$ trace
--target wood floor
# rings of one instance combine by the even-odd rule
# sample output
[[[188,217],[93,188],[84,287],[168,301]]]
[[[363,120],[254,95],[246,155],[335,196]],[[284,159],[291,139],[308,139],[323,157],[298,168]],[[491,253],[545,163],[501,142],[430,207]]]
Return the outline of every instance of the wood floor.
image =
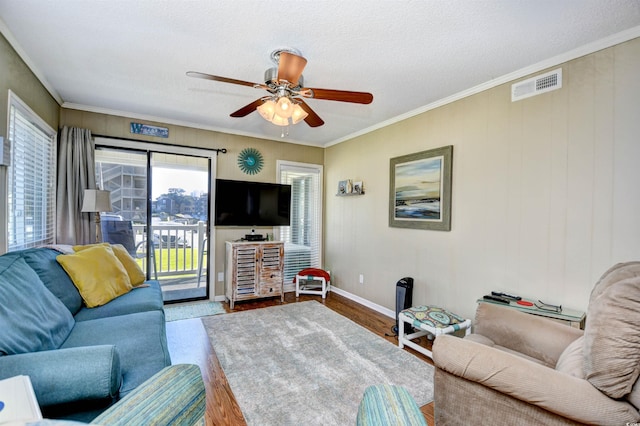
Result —
[[[207,425],[246,425],[245,421],[220,365],[215,352],[212,348],[200,319],[196,319],[167,322],[167,334],[172,363],[192,363],[200,366],[207,391],[207,402],[206,417]],[[335,311],[395,344],[398,340],[391,335],[391,327],[396,324],[394,320],[355,302],[331,292],[324,301],[319,296],[301,295],[299,299],[295,299],[295,293],[286,293],[285,298],[285,303],[295,303],[299,301],[312,300],[319,301]],[[229,310],[229,305],[225,304],[226,312],[234,312],[267,307],[281,304],[280,297],[252,302],[244,302],[236,303],[233,311]],[[433,403],[420,407],[429,425],[434,425]],[[404,349],[431,364],[431,360],[419,353],[410,349]],[[431,343],[423,338],[423,344],[429,347]]]

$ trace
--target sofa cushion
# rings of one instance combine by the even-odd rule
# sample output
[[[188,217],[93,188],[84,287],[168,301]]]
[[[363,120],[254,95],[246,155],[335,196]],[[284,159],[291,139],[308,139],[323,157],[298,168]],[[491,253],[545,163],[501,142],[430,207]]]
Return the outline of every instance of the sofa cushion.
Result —
[[[73,283],[71,279],[56,259],[60,253],[55,250],[46,248],[34,248],[22,251],[21,254],[27,263],[38,275],[44,284],[54,295],[60,299],[73,315],[77,313],[82,307],[82,297]]]
[[[584,341],[584,336],[581,336],[569,345],[560,356],[556,365],[556,370],[581,379],[585,379],[584,372],[584,355],[583,351]]]
[[[163,304],[162,293],[158,281],[146,281],[146,285],[135,287],[129,292],[117,298],[102,306],[91,308],[82,308],[74,317],[76,321],[83,321],[120,315],[124,315],[138,312],[155,311],[163,312]]]
[[[97,245],[70,255],[58,255],[57,260],[63,267],[68,274],[79,291],[87,307],[92,307],[104,305],[117,297],[130,291],[132,287],[128,274],[109,246]]]
[[[78,322],[62,346],[64,348],[99,345],[115,345],[119,355],[123,380],[119,396],[123,396],[157,372],[171,364],[170,357],[167,347],[166,332],[164,314],[160,311],[151,311]]]
[[[61,301],[46,288],[36,273],[25,261],[22,257],[12,256],[0,256],[0,355],[6,355],[57,349],[65,340],[73,328],[75,322],[69,311]]]
[[[594,386],[611,398],[621,398],[629,394],[640,373],[640,261],[617,265],[606,272],[594,288],[590,299],[584,336],[584,368],[585,378]]]

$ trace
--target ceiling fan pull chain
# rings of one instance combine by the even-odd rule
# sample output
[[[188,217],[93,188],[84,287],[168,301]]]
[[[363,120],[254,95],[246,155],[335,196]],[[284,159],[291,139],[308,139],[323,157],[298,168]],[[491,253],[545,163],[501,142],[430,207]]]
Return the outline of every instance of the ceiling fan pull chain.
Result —
[[[281,127],[282,131],[281,134],[281,138],[284,138],[288,136],[289,134],[289,127],[288,125],[286,126]]]

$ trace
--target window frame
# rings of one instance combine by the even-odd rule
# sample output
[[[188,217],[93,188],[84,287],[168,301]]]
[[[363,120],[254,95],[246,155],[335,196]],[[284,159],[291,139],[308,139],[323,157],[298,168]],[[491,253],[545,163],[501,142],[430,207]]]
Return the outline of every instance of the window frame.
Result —
[[[322,268],[324,263],[324,251],[323,247],[324,241],[323,231],[324,197],[324,188],[323,165],[309,163],[295,162],[283,160],[277,160],[276,164],[277,174],[277,183],[282,183],[282,173],[288,169],[293,170],[297,169],[306,170],[317,172],[318,176],[319,193],[317,196],[318,210],[316,213],[318,220],[317,229],[318,239],[317,243],[318,251],[317,256],[318,264],[310,267],[315,267]],[[291,280],[284,280],[285,291],[293,291],[295,287]],[[277,239],[283,241],[283,236],[279,227],[277,227]]]
[[[51,154],[49,161],[51,167],[49,176],[51,185],[51,192],[47,194],[47,200],[49,204],[45,215],[47,218],[45,225],[45,231],[41,234],[47,237],[36,242],[28,242],[17,247],[12,247],[11,250],[17,250],[56,242],[56,201],[57,161],[57,132],[12,91],[8,90],[8,97],[7,120],[7,138],[10,139],[12,123],[12,109],[16,111],[34,127],[43,134],[50,144]],[[9,185],[15,165],[15,141],[9,140],[11,148],[11,163],[5,168],[3,179],[5,183],[3,198],[5,199],[5,209],[4,213],[6,226],[2,236],[3,239],[1,249],[5,252],[10,251],[9,228],[9,219],[13,213],[9,204],[9,200],[12,190]]]

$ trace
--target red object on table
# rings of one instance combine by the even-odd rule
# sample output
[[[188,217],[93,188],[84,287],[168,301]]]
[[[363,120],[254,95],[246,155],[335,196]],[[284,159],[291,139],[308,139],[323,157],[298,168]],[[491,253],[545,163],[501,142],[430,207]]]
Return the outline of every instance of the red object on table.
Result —
[[[533,303],[525,300],[520,300],[516,302],[518,303],[517,304],[524,306],[533,306]]]

